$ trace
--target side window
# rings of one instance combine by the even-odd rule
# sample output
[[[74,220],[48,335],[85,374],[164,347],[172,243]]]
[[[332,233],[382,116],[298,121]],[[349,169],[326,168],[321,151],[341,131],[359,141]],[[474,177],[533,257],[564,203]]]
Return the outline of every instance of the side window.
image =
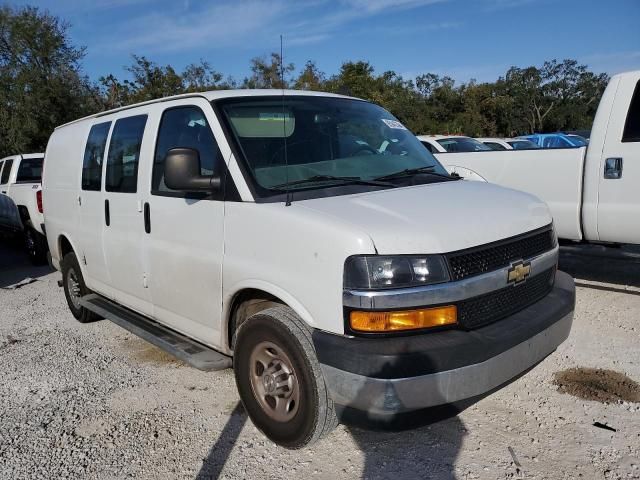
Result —
[[[438,153],[433,145],[432,146],[429,142],[423,141],[425,142],[420,142],[430,151],[428,152],[434,153]]]
[[[12,168],[13,160],[6,160],[4,166],[0,179],[0,184],[4,184],[8,183],[10,174]]]
[[[127,193],[135,193],[137,189],[138,166],[141,144],[148,115],[139,115],[116,120],[111,137],[107,162],[105,191]]]
[[[99,124],[93,125],[90,130],[85,149],[83,161],[82,178],[82,190],[100,191],[101,185],[101,176],[105,150],[108,134],[110,128],[111,122],[107,122]]]
[[[4,162],[0,161],[0,178],[1,178],[3,166]],[[2,183],[1,180],[0,183]]]
[[[215,173],[220,173],[220,169],[223,162],[222,156],[209,125],[204,114],[200,108],[193,106],[184,107],[170,108],[163,113],[160,124],[157,141],[153,166],[151,190],[152,194],[173,196],[177,192],[166,187],[164,180],[164,162],[168,151],[174,148],[190,148],[199,151],[201,175],[211,175]]]
[[[492,142],[484,142],[485,144],[486,145],[490,147],[493,150],[499,151],[500,150],[506,150],[506,148],[502,145],[498,143]]]
[[[550,136],[543,139],[543,148],[561,148],[565,146],[563,142],[559,137],[555,136]]]
[[[640,80],[636,85],[627,116],[623,132],[622,142],[640,142]]]
[[[42,177],[43,158],[32,158],[28,159],[22,159],[19,165],[16,178],[16,183],[25,182],[23,183],[40,182]]]

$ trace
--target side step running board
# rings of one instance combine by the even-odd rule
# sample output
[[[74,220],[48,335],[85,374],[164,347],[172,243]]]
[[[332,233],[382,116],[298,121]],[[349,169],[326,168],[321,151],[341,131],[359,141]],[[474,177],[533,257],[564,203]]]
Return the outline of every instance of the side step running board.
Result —
[[[167,328],[141,315],[131,311],[97,294],[90,294],[82,297],[80,301],[81,305],[91,311],[105,318],[194,367],[200,370],[209,371],[226,369],[232,366],[231,358],[193,340],[181,334]]]

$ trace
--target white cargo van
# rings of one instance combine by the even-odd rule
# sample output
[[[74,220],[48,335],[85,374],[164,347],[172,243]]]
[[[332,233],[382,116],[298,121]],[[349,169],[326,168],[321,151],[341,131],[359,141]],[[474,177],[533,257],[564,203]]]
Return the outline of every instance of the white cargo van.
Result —
[[[380,107],[361,100],[323,93],[237,90],[172,97],[94,115],[57,128],[48,142],[44,175],[45,220],[53,264],[62,271],[64,291],[72,313],[81,323],[104,316],[201,369],[234,368],[241,399],[253,422],[272,440],[291,449],[304,446],[330,431],[339,419],[358,414],[374,422],[393,421],[439,405],[462,407],[517,377],[549,355],[570,334],[575,298],[573,279],[557,270],[558,246],[547,205],[530,195],[484,183],[463,181],[451,176],[397,119]]]

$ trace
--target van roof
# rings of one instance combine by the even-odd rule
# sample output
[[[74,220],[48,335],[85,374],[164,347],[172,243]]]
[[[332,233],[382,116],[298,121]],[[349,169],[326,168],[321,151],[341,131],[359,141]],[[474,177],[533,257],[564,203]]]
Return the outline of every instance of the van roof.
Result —
[[[356,98],[337,94],[323,92],[283,89],[233,89],[231,90],[218,90],[202,92],[189,93],[160,98],[138,103],[100,112],[60,125],[56,129],[86,120],[99,117],[134,108],[147,105],[185,98],[203,98],[209,101],[225,98],[267,96],[278,96],[282,95],[295,96],[305,96],[328,97],[346,98],[360,100]]]

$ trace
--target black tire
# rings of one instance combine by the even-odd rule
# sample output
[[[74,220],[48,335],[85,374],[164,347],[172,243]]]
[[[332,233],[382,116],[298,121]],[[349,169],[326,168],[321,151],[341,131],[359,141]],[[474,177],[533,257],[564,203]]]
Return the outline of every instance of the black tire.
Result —
[[[27,227],[24,234],[25,247],[30,260],[35,265],[43,265],[47,263],[47,259],[48,245],[44,236],[31,227]]]
[[[290,308],[279,306],[259,312],[242,323],[238,329],[234,349],[234,371],[238,390],[245,408],[254,424],[273,442],[290,449],[299,449],[317,441],[333,430],[338,424],[333,402],[328,393],[323,376],[312,342],[310,329]],[[277,346],[291,364],[299,394],[299,401],[290,419],[278,421],[272,417],[262,405],[254,391],[256,387],[252,382],[252,375],[255,370],[252,353],[265,344],[271,344]]]
[[[81,323],[86,323],[101,319],[98,315],[77,304],[76,298],[79,294],[80,297],[92,293],[86,286],[82,274],[78,261],[74,252],[70,252],[65,255],[61,263],[61,269],[63,280],[63,288],[67,302],[73,316]]]

